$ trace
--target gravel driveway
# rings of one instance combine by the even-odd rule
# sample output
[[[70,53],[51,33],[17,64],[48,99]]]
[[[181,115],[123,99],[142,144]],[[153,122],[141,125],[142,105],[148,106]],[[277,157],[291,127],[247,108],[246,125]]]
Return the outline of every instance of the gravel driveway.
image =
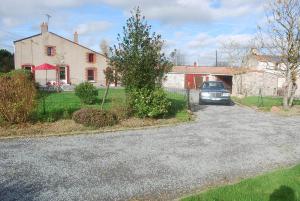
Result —
[[[196,122],[170,127],[113,133],[59,137],[6,140],[0,141],[0,201],[13,200],[129,200],[170,200],[187,193],[201,189],[208,185],[225,181],[231,181],[273,169],[279,166],[296,164],[300,162],[300,117],[282,118],[270,114],[258,113],[250,109],[237,106],[203,106],[196,112],[198,116]]]

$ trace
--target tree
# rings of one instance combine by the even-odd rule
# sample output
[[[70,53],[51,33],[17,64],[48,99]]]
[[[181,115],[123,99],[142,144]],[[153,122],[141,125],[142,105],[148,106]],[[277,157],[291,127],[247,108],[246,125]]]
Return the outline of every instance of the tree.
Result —
[[[14,55],[8,51],[4,49],[1,49],[0,52],[0,72],[4,72],[5,73],[10,71],[14,69],[15,68],[14,65]]]
[[[247,56],[250,52],[251,48],[255,48],[258,49],[258,48],[253,41],[246,42],[245,44],[242,44],[237,41],[233,40],[229,40],[225,42],[222,42],[221,45],[221,51],[222,57],[224,64],[226,64],[230,67],[241,67],[245,65],[247,65],[243,62],[245,61]],[[219,66],[223,66],[219,63],[218,64]]]
[[[281,73],[285,77],[285,81],[283,91],[284,91],[283,104],[284,109],[289,109],[293,104],[294,97],[297,86],[296,82],[298,78],[299,74],[299,62],[300,40],[300,23],[299,19],[300,13],[300,5],[299,0],[278,0],[274,1],[269,1],[267,8],[266,6],[267,23],[264,27],[260,27],[260,34],[261,42],[266,51],[271,55],[278,58],[281,65],[276,69],[276,72]]]
[[[177,49],[174,49],[170,54],[170,59],[173,64],[177,66],[177,65],[181,66],[179,65],[185,65],[185,55],[181,53],[181,51]]]
[[[128,19],[125,27],[123,27],[123,37],[119,34],[117,39],[119,43],[112,48],[111,66],[114,66],[120,75],[122,82],[127,90],[146,88],[153,90],[156,86],[161,84],[164,74],[170,70],[171,65],[162,52],[162,47],[164,42],[161,38],[161,36],[151,32],[151,26],[147,24],[145,17],[141,15],[141,10],[138,8],[131,12],[132,16]]]
[[[109,46],[107,41],[106,40],[102,40],[100,44],[101,53],[107,57],[109,57]]]
[[[102,100],[101,109],[103,109],[104,104],[107,97],[107,96],[109,89],[111,83],[115,80],[114,73],[114,72],[111,67],[107,67],[103,72],[104,72],[106,80],[106,88],[105,93]]]

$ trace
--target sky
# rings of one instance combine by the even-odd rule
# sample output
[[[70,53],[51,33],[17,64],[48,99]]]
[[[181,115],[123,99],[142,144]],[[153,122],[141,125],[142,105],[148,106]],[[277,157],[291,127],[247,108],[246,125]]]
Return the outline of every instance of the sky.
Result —
[[[264,0],[50,0],[46,1],[42,0],[1,0],[0,9],[0,48],[8,49],[13,52],[13,41],[25,37],[40,33],[40,25],[43,21],[47,21],[46,13],[50,15],[49,26],[49,31],[53,32],[67,38],[72,39],[75,31],[79,32],[79,43],[89,47],[100,52],[100,41],[105,40],[111,45],[116,44],[116,39],[119,32],[122,36],[122,27],[126,24],[126,20],[130,15],[130,11],[138,6],[140,7],[148,22],[152,27],[152,31],[160,34],[165,41],[164,52],[168,55],[172,50],[176,49],[185,55],[185,61],[186,65],[191,65],[196,62],[200,65],[213,65],[215,61],[215,54],[216,50],[221,52],[222,44],[227,41],[236,41],[242,44],[246,44],[253,38],[257,31],[257,26],[264,18]]]

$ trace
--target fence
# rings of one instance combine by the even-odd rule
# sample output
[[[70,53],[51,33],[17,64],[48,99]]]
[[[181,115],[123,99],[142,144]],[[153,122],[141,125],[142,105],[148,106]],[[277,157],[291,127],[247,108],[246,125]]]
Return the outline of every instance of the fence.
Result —
[[[101,108],[100,107],[105,90],[104,88],[99,89],[99,93],[97,103],[92,105],[83,105],[80,101],[80,99],[76,96],[74,92],[61,92],[59,93],[55,91],[40,91],[40,97],[38,101],[38,107],[35,114],[38,120],[50,121],[54,121],[58,119],[67,118],[71,118],[73,112],[83,107]],[[169,88],[164,90],[167,92],[167,97],[171,100],[172,104],[172,111],[182,111],[190,108],[193,103],[197,98],[195,100],[195,94],[192,89],[191,91],[184,89],[171,89]],[[105,109],[117,107],[124,103],[125,99],[125,90],[122,88],[111,88],[110,90],[104,106]]]
[[[184,99],[185,103],[186,101],[186,106],[189,110],[193,110],[193,108],[194,106],[199,104],[199,90],[193,89],[183,89],[169,88],[165,88],[166,91],[169,92],[170,96],[176,96],[181,95]]]

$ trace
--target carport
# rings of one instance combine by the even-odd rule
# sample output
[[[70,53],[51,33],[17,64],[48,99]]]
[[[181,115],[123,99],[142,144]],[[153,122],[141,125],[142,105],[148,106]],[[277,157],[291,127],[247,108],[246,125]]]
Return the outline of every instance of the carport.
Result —
[[[232,93],[232,80],[233,76],[231,75],[213,75],[216,77],[217,81],[222,81],[224,84],[225,88],[231,91]]]
[[[235,69],[230,67],[213,67],[191,66],[174,66],[171,71],[170,74],[176,74],[178,78],[181,74],[182,78],[183,79],[177,79],[184,81],[183,85],[178,83],[178,84],[186,89],[188,88],[191,89],[197,89],[201,86],[204,81],[222,81],[227,89],[232,90],[232,78],[235,71]],[[172,78],[170,75],[170,79],[164,84],[167,88],[168,86],[168,82],[173,84],[172,85],[173,87],[176,83],[176,80],[171,80]]]

